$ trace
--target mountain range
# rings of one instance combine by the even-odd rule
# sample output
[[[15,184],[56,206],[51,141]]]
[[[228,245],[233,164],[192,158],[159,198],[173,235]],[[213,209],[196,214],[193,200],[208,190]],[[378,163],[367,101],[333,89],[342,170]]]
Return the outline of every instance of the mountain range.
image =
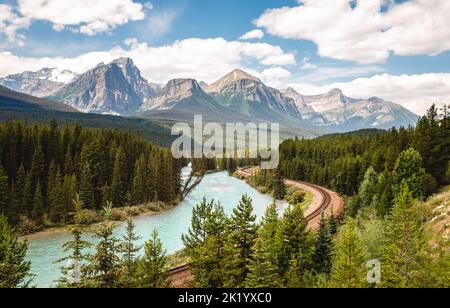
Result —
[[[313,96],[302,95],[291,88],[280,90],[266,85],[258,78],[238,69],[233,71],[210,85],[191,79],[172,79],[164,86],[147,81],[130,58],[121,58],[107,64],[101,63],[84,74],[78,75],[66,70],[58,70],[45,68],[37,72],[27,72],[0,78],[1,85],[23,93],[59,102],[86,113],[108,114],[149,118],[192,121],[194,114],[201,114],[207,121],[232,122],[276,122],[286,127],[328,132],[338,132],[356,130],[366,128],[386,128],[415,125],[419,117],[400,105],[375,97],[364,99],[356,99],[345,96],[341,90],[335,89],[325,94]]]

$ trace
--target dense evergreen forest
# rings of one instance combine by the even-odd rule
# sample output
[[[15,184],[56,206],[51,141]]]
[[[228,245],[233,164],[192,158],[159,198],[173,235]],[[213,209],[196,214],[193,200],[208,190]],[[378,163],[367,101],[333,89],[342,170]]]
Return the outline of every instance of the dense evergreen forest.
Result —
[[[286,195],[285,178],[304,180],[333,188],[347,197],[345,211],[341,217],[323,217],[318,231],[309,229],[299,198],[289,198],[290,205],[281,216],[275,204],[269,207],[261,222],[257,221],[250,198],[244,195],[231,216],[227,216],[222,205],[212,200],[204,200],[194,208],[191,228],[182,238],[186,249],[182,252],[192,274],[192,286],[202,288],[422,288],[434,287],[448,288],[450,284],[450,252],[448,233],[437,234],[431,223],[446,223],[440,219],[448,217],[449,187],[445,189],[443,197],[426,201],[428,196],[450,183],[450,127],[448,110],[438,111],[433,107],[419,122],[416,128],[383,131],[368,131],[322,137],[315,140],[288,140],[281,145],[281,163],[279,168],[271,172],[261,172],[252,179],[255,185],[266,185],[279,200]],[[73,218],[72,239],[62,247],[68,256],[62,260],[60,287],[115,288],[119,287],[142,288],[170,287],[169,260],[157,233],[153,233],[144,247],[137,246],[138,237],[130,220],[125,236],[118,238],[114,236],[115,225],[111,220],[113,201],[122,206],[133,200],[159,200],[167,187],[152,186],[152,195],[141,195],[141,172],[145,169],[150,178],[163,180],[172,175],[174,189],[179,188],[180,163],[172,160],[166,150],[151,146],[138,138],[114,131],[96,131],[84,130],[77,126],[58,129],[54,123],[49,126],[30,126],[16,122],[2,125],[2,141],[9,132],[22,131],[19,153],[25,158],[16,157],[15,164],[11,164],[2,142],[3,184],[3,204],[22,204],[7,201],[4,196],[19,196],[14,185],[22,172],[36,191],[27,212],[33,220],[37,200],[52,199],[51,174],[73,175],[75,193],[70,206]],[[17,240],[17,235],[6,219],[0,215],[0,268],[0,287],[30,287],[30,263],[25,260],[27,245]],[[109,173],[105,173],[105,189],[98,199],[86,198],[83,182],[83,165],[90,165],[86,152],[102,154],[94,157],[109,157]],[[103,222],[95,227],[93,234],[98,243],[95,247],[83,240],[82,210],[87,206],[94,209],[103,208]],[[232,173],[238,166],[253,165],[254,161],[226,159],[219,161],[205,159],[194,161],[194,170],[221,169]],[[50,162],[46,161],[46,173],[42,179],[37,174],[41,152],[56,148],[47,144],[59,140],[59,145],[67,145],[65,152],[60,151],[60,161],[54,153]],[[116,183],[124,183],[116,178],[126,169],[130,183],[120,196],[109,194]],[[53,213],[47,209],[39,218],[51,219]],[[77,148],[77,140],[76,136],[83,136],[82,145]],[[59,138],[50,138],[52,132],[58,132]],[[66,165],[72,166],[71,173],[65,171]],[[11,208],[5,207],[4,214],[11,213]],[[71,142],[63,143],[65,134]],[[27,152],[28,146],[33,148],[32,154]],[[86,253],[90,246],[95,253]],[[158,167],[149,171],[149,165]],[[129,156],[123,154],[125,147]]]
[[[78,125],[67,125],[59,128],[55,120],[48,125],[38,124],[32,125],[19,121],[0,124],[0,212],[6,216],[10,224],[25,232],[51,226],[73,223],[73,199],[78,192],[85,210],[100,211],[110,200],[116,208],[154,202],[173,203],[179,198],[181,186],[180,177],[182,162],[173,159],[169,150],[151,144],[137,136],[112,129],[94,130],[85,129]]]
[[[279,171],[286,178],[308,182],[324,186],[333,190],[344,196],[351,196],[358,195],[362,182],[371,187],[362,189],[372,191],[377,200],[362,200],[367,203],[378,202],[380,207],[392,205],[393,199],[401,184],[406,178],[410,178],[408,183],[413,192],[414,198],[423,199],[436,192],[438,188],[450,183],[450,123],[449,108],[446,107],[440,111],[433,106],[424,117],[420,119],[416,128],[393,128],[388,131],[368,130],[343,134],[331,135],[311,140],[286,140],[280,147],[280,170],[260,172],[253,180],[255,185],[266,186],[270,189],[274,189],[274,179]],[[398,164],[398,159],[404,155],[404,164]],[[417,174],[409,174],[413,170],[418,168]]]

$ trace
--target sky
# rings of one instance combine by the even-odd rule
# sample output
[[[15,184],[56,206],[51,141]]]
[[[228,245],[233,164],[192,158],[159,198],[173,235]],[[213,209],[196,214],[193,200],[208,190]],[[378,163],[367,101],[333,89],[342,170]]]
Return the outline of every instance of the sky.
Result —
[[[144,75],[151,82],[164,83],[174,78],[192,78],[209,83],[213,82],[237,67],[255,75],[269,85],[278,88],[292,87],[300,93],[307,95],[324,93],[334,88],[341,88],[346,95],[356,98],[367,98],[375,96],[398,103],[421,115],[432,103],[442,105],[450,101],[450,0],[189,0],[0,0],[0,76],[48,67],[56,67],[82,73],[102,62],[106,63],[120,57],[131,57]]]

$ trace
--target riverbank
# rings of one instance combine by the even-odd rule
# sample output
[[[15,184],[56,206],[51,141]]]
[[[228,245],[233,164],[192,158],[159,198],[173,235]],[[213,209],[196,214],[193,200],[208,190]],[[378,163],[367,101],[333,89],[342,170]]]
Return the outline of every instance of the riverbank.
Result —
[[[113,212],[111,218],[112,222],[117,223],[122,223],[130,219],[137,219],[149,217],[162,214],[176,207],[181,202],[174,203],[169,205],[161,202],[156,203],[151,203],[143,205],[120,208],[113,208]],[[21,235],[21,239],[31,240],[54,235],[69,234],[74,225],[70,224],[68,225],[45,228],[36,232]],[[88,231],[95,228],[98,224],[102,222],[102,215],[101,211],[96,211],[98,212],[87,210],[84,214],[90,217],[89,220],[84,222],[83,225]]]
[[[314,201],[315,195],[309,191],[299,188],[295,185],[290,185],[287,182],[287,189],[285,198],[281,201],[289,202],[293,194],[298,191],[302,191],[305,195],[304,196],[304,201],[300,204],[304,211],[308,209]],[[245,181],[248,185],[257,190],[261,193],[273,198],[272,192],[265,187],[259,186],[254,183],[250,180],[252,176],[249,174],[251,173],[253,174],[257,172],[258,168],[250,168],[246,169],[249,173],[244,172],[241,170],[236,171],[233,176],[240,180]]]

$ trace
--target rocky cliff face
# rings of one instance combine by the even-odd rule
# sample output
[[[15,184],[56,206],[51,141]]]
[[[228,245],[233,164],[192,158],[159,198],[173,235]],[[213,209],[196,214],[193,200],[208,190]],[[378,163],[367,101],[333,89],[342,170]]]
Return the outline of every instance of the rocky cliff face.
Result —
[[[132,114],[140,108],[144,100],[149,98],[155,94],[156,90],[150,86],[148,82],[141,76],[140,72],[130,59],[119,59],[108,64],[101,63],[95,68],[81,75],[72,82],[64,86],[52,95],[51,98],[62,102],[84,112],[116,114]]]
[[[35,72],[26,72],[19,74],[10,75],[0,79],[0,85],[19,92],[37,97],[45,97],[50,95],[57,90],[74,79],[78,75],[68,70],[62,70],[54,68],[44,68]]]

